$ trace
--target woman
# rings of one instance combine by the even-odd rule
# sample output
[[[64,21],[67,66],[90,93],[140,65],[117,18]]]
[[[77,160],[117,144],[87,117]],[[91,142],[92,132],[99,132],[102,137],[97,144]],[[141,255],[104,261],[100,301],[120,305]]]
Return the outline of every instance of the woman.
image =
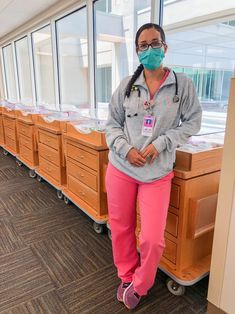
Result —
[[[133,76],[125,78],[113,94],[109,108],[109,115],[106,127],[106,140],[110,149],[109,158],[109,163],[106,176],[106,183],[109,213],[109,220],[112,236],[112,244],[114,261],[121,282],[117,292],[117,299],[125,304],[127,308],[131,309],[135,308],[154,283],[157,269],[164,247],[164,232],[168,210],[176,147],[186,142],[189,137],[199,131],[201,122],[201,108],[192,81],[182,74],[175,74],[172,70],[163,67],[162,62],[167,50],[164,31],[159,25],[148,23],[139,28],[136,34],[135,45],[140,64]],[[137,197],[140,211],[141,227],[139,242],[140,260],[137,253],[135,232],[136,226],[136,207]]]

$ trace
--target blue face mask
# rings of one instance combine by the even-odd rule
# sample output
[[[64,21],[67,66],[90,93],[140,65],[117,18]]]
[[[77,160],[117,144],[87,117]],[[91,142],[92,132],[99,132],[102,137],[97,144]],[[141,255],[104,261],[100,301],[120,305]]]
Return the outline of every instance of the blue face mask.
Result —
[[[139,60],[140,62],[146,69],[151,70],[155,70],[160,67],[161,64],[163,59],[165,56],[164,50],[161,48],[154,49],[150,48],[148,50],[144,51],[138,53]]]

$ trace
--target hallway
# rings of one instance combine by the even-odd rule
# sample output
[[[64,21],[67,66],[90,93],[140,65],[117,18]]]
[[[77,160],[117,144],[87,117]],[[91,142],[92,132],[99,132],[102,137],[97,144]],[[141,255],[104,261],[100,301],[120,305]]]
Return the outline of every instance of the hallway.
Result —
[[[92,228],[92,221],[82,212],[73,205],[66,206],[62,201],[57,198],[55,190],[45,182],[40,183],[36,180],[29,178],[27,168],[16,166],[15,157],[2,155],[4,150],[0,149],[0,302],[0,313],[16,314],[51,313],[55,314],[76,313],[90,313],[94,314],[103,313],[111,314],[122,313],[129,313],[122,304],[118,303],[115,298],[116,288],[119,283],[112,260],[111,243],[107,234],[97,235]],[[170,294],[165,285],[166,275],[159,270],[155,285],[151,290],[148,297],[143,299],[135,313],[174,314],[205,314],[207,303],[206,297],[207,293],[208,277],[192,287],[187,288],[185,296],[177,297]]]

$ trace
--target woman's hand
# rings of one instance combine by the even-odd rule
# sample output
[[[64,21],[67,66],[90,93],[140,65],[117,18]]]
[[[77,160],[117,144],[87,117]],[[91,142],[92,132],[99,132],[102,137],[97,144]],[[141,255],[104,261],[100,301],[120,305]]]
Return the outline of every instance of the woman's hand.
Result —
[[[153,144],[149,144],[145,149],[141,151],[141,153],[142,157],[146,159],[147,157],[151,158],[150,160],[150,164],[154,162],[154,160],[158,157],[159,153],[158,152],[154,146]]]
[[[130,149],[126,157],[129,163],[134,166],[141,167],[145,165],[146,161],[146,160],[137,149],[133,148],[131,149]]]

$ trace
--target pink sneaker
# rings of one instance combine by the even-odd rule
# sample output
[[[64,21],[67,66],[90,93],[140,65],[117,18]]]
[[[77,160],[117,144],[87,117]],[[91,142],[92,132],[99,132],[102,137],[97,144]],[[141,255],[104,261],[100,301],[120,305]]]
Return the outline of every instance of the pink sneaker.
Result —
[[[117,298],[119,302],[123,302],[123,294],[125,290],[131,283],[131,282],[124,283],[122,282],[119,286],[117,290]]]
[[[132,309],[134,309],[139,303],[141,299],[141,296],[138,295],[137,292],[136,293],[133,286],[133,282],[124,290],[123,297],[123,301],[126,307],[131,310]]]

